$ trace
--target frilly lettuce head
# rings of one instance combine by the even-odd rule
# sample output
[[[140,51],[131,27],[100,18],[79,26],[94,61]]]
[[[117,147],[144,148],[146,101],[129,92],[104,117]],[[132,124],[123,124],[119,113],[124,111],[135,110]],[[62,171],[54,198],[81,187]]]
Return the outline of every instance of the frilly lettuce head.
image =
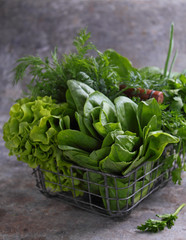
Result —
[[[59,131],[68,128],[70,125],[70,115],[72,115],[72,110],[69,109],[67,103],[60,104],[56,104],[51,98],[52,97],[37,97],[37,99],[23,98],[19,100],[11,107],[10,112],[10,116],[9,121],[4,124],[3,131],[3,138],[5,142],[5,146],[10,150],[9,154],[16,156],[18,160],[25,162],[32,168],[34,168],[38,166],[45,167],[47,161],[53,161],[56,157],[59,151],[57,147],[56,140],[56,136]]]

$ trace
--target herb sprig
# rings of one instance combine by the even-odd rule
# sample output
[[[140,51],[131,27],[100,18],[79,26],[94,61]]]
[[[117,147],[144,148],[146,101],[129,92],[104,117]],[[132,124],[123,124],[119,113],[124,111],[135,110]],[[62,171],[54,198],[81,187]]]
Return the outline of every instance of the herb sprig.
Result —
[[[105,54],[97,50],[96,46],[92,42],[88,41],[91,35],[89,34],[86,29],[82,29],[74,40],[72,44],[76,47],[76,51],[77,52],[63,55],[61,59],[59,59],[57,47],[51,54],[51,60],[47,57],[43,60],[39,57],[29,56],[21,58],[17,61],[18,65],[14,68],[15,74],[14,84],[23,79],[27,71],[31,77],[31,81],[28,85],[29,92],[27,94],[35,97],[40,96],[51,96],[59,102],[63,102],[65,99],[65,94],[67,87],[67,80],[73,79],[84,82],[96,90],[100,91],[106,95],[111,98],[119,91],[119,83],[121,80],[113,65],[109,61],[109,57]],[[98,57],[88,56],[89,51],[93,51],[93,53]]]
[[[164,230],[166,226],[169,229],[171,229],[174,224],[175,220],[179,217],[177,217],[178,214],[181,210],[186,204],[181,204],[173,214],[169,214],[157,215],[159,214],[155,215],[162,220],[150,219],[148,219],[145,223],[140,225],[141,226],[137,226],[137,230],[138,229],[144,232],[153,232],[155,233]]]

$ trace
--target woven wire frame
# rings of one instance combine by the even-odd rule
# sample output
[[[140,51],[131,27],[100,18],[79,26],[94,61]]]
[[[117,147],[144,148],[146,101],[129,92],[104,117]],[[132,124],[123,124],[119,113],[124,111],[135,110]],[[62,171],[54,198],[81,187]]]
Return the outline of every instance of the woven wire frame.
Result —
[[[166,150],[161,158],[154,162],[145,162],[124,176],[120,176],[101,172],[77,166],[73,165],[71,166],[69,175],[62,174],[57,167],[57,172],[42,169],[38,166],[33,172],[36,179],[36,186],[42,194],[48,197],[53,197],[61,200],[85,210],[102,215],[112,217],[122,217],[127,215],[143,200],[159,188],[165,185],[170,179],[172,170],[176,167],[176,163],[169,169],[162,170],[164,165],[164,158],[174,154],[174,148],[170,146]],[[55,180],[53,181],[46,179],[47,172],[48,173],[52,174]],[[52,191],[49,186],[51,184],[58,190]],[[71,183],[71,187],[65,183],[64,179]],[[94,181],[94,176],[101,181]],[[77,172],[80,172],[82,176],[78,176]],[[182,159],[183,165],[185,160]],[[77,187],[81,184],[81,188]]]

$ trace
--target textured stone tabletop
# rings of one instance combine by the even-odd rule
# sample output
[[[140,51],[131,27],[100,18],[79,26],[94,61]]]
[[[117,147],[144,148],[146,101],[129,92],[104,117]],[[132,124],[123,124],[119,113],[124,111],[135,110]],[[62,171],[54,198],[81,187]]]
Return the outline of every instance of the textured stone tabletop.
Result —
[[[136,230],[136,226],[142,223],[149,218],[153,218],[156,214],[171,213],[181,204],[186,201],[186,173],[183,173],[182,185],[175,185],[171,182],[153,194],[141,203],[127,218],[117,221],[90,213],[71,206],[66,203],[46,198],[35,189],[35,180],[32,175],[32,170],[28,168],[26,164],[19,162],[13,157],[9,157],[2,138],[2,126],[8,118],[9,109],[15,99],[20,97],[25,84],[23,83],[12,88],[13,73],[11,71],[17,59],[29,54],[46,57],[57,45],[60,53],[67,53],[72,50],[72,39],[81,28],[87,26],[92,35],[92,40],[99,50],[103,51],[107,48],[113,48],[131,60],[136,67],[142,67],[146,65],[164,66],[168,46],[170,23],[175,22],[175,46],[179,51],[178,58],[175,65],[175,71],[186,69],[186,30],[185,26],[186,18],[186,2],[182,0],[177,1],[169,0],[160,1],[140,0],[113,1],[99,0],[57,0],[53,1],[47,0],[28,1],[16,0],[0,0],[0,154],[1,158],[0,163],[0,240],[125,240],[132,239],[145,240],[186,240],[186,209],[182,210],[173,228],[156,234],[140,233]]]

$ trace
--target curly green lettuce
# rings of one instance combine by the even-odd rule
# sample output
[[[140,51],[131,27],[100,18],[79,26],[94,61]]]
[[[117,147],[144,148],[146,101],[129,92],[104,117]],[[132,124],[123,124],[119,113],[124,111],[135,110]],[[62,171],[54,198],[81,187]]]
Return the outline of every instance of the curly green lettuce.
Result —
[[[4,124],[3,131],[3,138],[5,142],[5,146],[10,150],[9,155],[15,155],[18,160],[25,162],[32,168],[39,166],[44,167],[44,163],[48,161],[54,161],[58,153],[57,148],[56,139],[57,133],[61,130],[66,128],[68,124],[66,119],[68,115],[64,116],[68,110],[66,104],[56,104],[50,97],[45,97],[37,97],[37,99],[28,98],[24,98],[19,100],[11,107],[10,112],[10,117],[8,121]]]
[[[65,163],[62,159],[62,155],[61,150],[58,149],[57,144],[57,135],[59,131],[70,128],[70,121],[73,121],[74,112],[67,103],[57,104],[55,102],[51,97],[45,96],[46,97],[28,98],[19,99],[11,108],[9,121],[4,124],[3,131],[3,138],[5,142],[5,146],[10,150],[9,155],[15,155],[19,161],[27,163],[31,168],[35,168],[39,165],[42,170],[46,181],[46,187],[48,187],[54,191],[72,191],[72,180],[70,170],[71,164]],[[60,181],[63,186],[63,190],[59,188],[59,180],[58,175],[51,173],[53,172],[57,172],[57,167],[60,172]],[[73,183],[78,188],[81,182],[77,181]],[[76,195],[81,194],[81,192],[76,191]],[[73,174],[78,175],[75,171]]]

